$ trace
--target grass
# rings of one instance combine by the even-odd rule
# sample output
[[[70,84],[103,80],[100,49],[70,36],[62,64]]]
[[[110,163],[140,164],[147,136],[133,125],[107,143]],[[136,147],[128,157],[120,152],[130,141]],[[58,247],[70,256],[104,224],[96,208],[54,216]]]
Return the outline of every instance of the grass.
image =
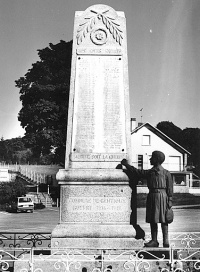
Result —
[[[187,193],[174,193],[173,196],[173,206],[191,205],[194,205],[199,204],[200,206],[200,196],[195,196],[191,194]],[[146,205],[146,200],[147,194],[142,193],[137,195],[137,207],[145,207]]]

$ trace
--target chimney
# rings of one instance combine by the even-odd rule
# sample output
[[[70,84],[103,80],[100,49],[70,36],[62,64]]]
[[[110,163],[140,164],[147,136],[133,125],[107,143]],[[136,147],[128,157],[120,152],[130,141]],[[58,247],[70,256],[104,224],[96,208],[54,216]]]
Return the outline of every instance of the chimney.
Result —
[[[131,118],[131,133],[136,127],[136,118]]]

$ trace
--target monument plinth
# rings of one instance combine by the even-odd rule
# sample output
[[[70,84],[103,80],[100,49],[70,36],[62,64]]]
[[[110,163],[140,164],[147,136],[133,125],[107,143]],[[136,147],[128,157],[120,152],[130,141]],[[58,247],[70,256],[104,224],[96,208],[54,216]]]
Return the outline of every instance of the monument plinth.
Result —
[[[61,188],[60,222],[52,232],[52,248],[62,247],[75,248],[129,248],[134,244],[135,230],[130,223],[131,207],[131,191],[128,178],[122,170],[116,168],[123,158],[130,159],[130,135],[129,94],[126,28],[124,12],[116,12],[113,8],[103,5],[94,5],[82,12],[75,12],[71,79],[68,118],[66,152],[65,169],[60,170],[56,176]]]

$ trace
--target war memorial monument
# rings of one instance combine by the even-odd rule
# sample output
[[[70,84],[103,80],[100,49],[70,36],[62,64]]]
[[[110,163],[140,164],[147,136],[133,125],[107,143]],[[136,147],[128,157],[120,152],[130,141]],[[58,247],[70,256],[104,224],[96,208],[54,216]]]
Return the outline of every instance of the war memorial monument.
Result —
[[[120,169],[116,169],[123,158],[130,159],[130,130],[129,99],[128,65],[127,54],[126,20],[123,12],[117,12],[111,7],[104,5],[94,5],[82,12],[76,12],[74,25],[73,48],[68,120],[65,168],[59,171],[57,176],[61,189],[60,221],[52,233],[52,248],[62,247],[73,248],[132,248],[135,241],[135,229],[130,223],[131,209],[131,197],[132,193],[127,175]]]
[[[52,232],[51,245],[51,257],[39,257],[34,262],[34,271],[81,271],[85,272],[94,271],[125,271],[116,259],[121,253],[134,248],[143,246],[143,240],[136,239],[137,231],[135,196],[134,188],[130,187],[130,180],[124,171],[118,167],[123,158],[129,160],[131,151],[130,130],[128,63],[127,54],[126,20],[123,12],[119,12],[106,5],[94,5],[83,11],[77,11],[75,15],[69,103],[68,115],[66,149],[65,169],[61,169],[57,174],[57,179],[60,185],[61,194],[60,205],[60,220]],[[18,261],[15,265],[15,271],[21,271],[22,263]],[[114,256],[114,261],[106,262],[106,256]],[[53,259],[58,260],[53,264]],[[103,258],[105,265],[101,263]],[[25,261],[23,265],[25,270]]]
[[[136,184],[128,176],[126,171],[119,167],[123,158],[130,160],[131,156],[128,65],[127,50],[126,20],[124,13],[105,5],[94,5],[83,11],[77,11],[75,14],[70,89],[67,130],[65,168],[60,170],[57,174],[57,179],[60,185],[61,198],[60,203],[60,219],[51,234],[51,248],[48,248],[48,253],[34,254],[35,249],[31,249],[29,256],[27,252],[14,262],[14,272],[34,271],[47,272],[59,271],[64,272],[72,272],[76,271],[85,272],[159,271],[199,271],[199,262],[194,255],[200,251],[190,246],[194,241],[193,236],[182,234],[176,235],[179,243],[179,248],[166,248],[151,250],[143,248],[144,243],[142,239],[144,234],[143,230],[137,225]],[[184,270],[182,265],[185,261],[185,266],[192,265],[196,270]],[[180,250],[181,245],[186,243],[186,247]]]

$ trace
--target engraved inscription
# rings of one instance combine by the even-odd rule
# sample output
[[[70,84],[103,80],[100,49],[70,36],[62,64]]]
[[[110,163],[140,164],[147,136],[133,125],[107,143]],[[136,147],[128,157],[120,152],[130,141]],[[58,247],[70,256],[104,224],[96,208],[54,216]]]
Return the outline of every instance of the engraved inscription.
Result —
[[[72,153],[101,153],[99,154],[108,153],[126,153],[125,129],[124,100],[123,77],[123,65],[121,57],[115,56],[90,56],[85,55],[81,56],[77,56],[77,69],[75,85],[74,115],[73,122]]]
[[[89,154],[73,153],[70,158],[73,161],[120,161],[124,158],[126,158],[126,154],[125,153],[119,154],[103,154],[93,153]]]
[[[87,48],[83,47],[85,48],[79,48],[76,50],[77,54],[82,55],[91,55],[89,54],[94,55],[92,54],[97,55],[122,55],[122,51],[121,49],[113,48]]]
[[[71,197],[67,199],[67,203],[68,211],[70,212],[125,212],[129,211],[129,199],[124,197]]]

